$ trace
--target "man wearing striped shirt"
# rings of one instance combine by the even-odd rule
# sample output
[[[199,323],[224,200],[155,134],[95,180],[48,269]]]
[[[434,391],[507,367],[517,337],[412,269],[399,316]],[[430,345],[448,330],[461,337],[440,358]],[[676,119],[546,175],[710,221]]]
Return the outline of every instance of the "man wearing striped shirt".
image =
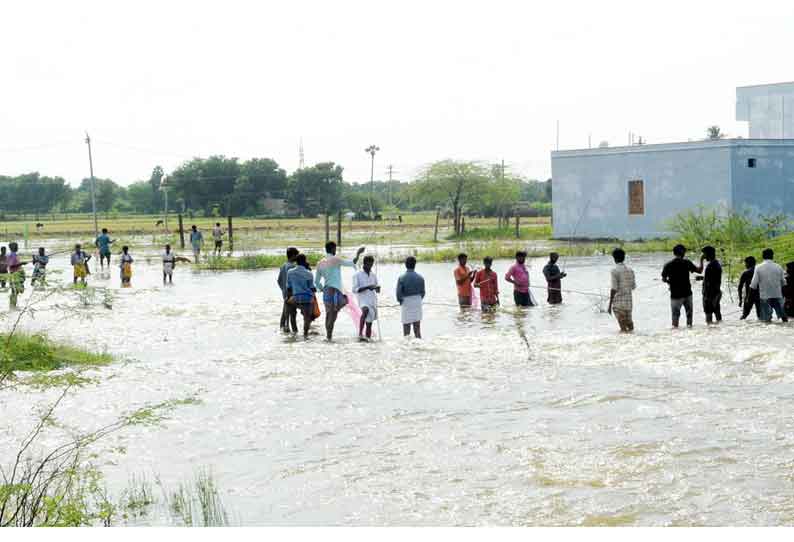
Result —
[[[613,251],[613,258],[616,264],[615,268],[611,271],[611,285],[610,300],[608,309],[608,313],[615,316],[623,333],[630,333],[634,331],[634,325],[632,317],[633,305],[632,293],[636,286],[634,271],[624,264],[626,255],[624,249],[618,248]]]

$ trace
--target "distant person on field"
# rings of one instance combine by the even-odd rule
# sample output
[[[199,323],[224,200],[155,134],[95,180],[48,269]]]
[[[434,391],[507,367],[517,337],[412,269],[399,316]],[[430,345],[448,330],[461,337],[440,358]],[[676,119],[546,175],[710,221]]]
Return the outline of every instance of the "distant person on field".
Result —
[[[29,263],[21,261],[18,255],[18,245],[15,241],[9,244],[9,253],[7,257],[7,262],[10,286],[10,290],[9,305],[11,310],[15,310],[17,306],[18,296],[24,292],[25,272],[23,266]]]
[[[34,267],[31,280],[31,286],[34,286],[38,281],[41,285],[45,285],[46,267],[49,262],[49,256],[46,255],[45,247],[40,247],[38,250],[38,254],[33,256],[33,261]]]
[[[405,261],[406,272],[400,276],[397,282],[396,293],[396,298],[401,307],[401,318],[404,336],[409,336],[412,328],[417,339],[421,339],[422,303],[426,293],[425,288],[425,282],[422,276],[415,272],[416,263],[416,258],[410,255]]]
[[[287,301],[302,313],[303,321],[303,332],[304,338],[308,338],[310,326],[311,322],[315,319],[313,312],[314,295],[316,291],[314,284],[314,279],[305,254],[298,254],[295,259],[295,266],[287,272]],[[289,314],[289,322],[294,332],[297,332],[296,312],[294,311]]]
[[[130,287],[131,285],[132,267],[133,259],[129,252],[129,246],[122,246],[122,253],[120,257],[120,269],[121,287]]]
[[[342,266],[356,268],[359,257],[365,251],[364,247],[359,248],[353,260],[346,260],[336,255],[337,245],[333,241],[325,244],[326,257],[318,263],[315,278],[316,289],[323,292],[323,299],[326,312],[325,326],[327,339],[331,341],[338,313],[348,302],[343,290],[341,271]]]
[[[788,318],[783,309],[783,288],[786,284],[785,278],[785,274],[781,266],[774,262],[774,251],[768,248],[763,251],[763,263],[757,266],[750,287],[758,289],[761,301],[762,321],[771,322],[773,310],[783,322],[787,322]]]
[[[190,242],[192,247],[194,258],[195,263],[199,264],[200,254],[203,244],[203,234],[198,230],[196,225],[192,225],[191,228],[190,238]]]
[[[762,317],[760,301],[760,296],[758,290],[750,287],[757,263],[755,257],[749,255],[744,261],[746,270],[741,275],[738,287],[738,292],[739,306],[743,308],[741,320],[746,320],[755,306],[756,317],[760,320]]]
[[[548,303],[552,305],[562,304],[561,280],[567,276],[567,274],[561,271],[557,264],[559,256],[556,252],[552,252],[548,263],[543,269],[544,276],[547,282],[548,294]]]
[[[371,271],[374,264],[374,256],[368,255],[363,258],[363,269],[354,275],[353,282],[353,292],[357,294],[358,302],[362,312],[359,324],[359,338],[371,339],[373,322],[378,319],[378,298],[377,294],[381,291],[377,276]]]
[[[786,285],[784,289],[784,298],[785,302],[784,309],[788,318],[794,317],[794,262],[789,262],[786,266]]]
[[[674,328],[679,328],[681,309],[684,308],[686,312],[687,325],[690,329],[693,325],[693,296],[690,278],[690,273],[698,273],[702,271],[691,261],[685,258],[686,248],[680,244],[675,246],[673,250],[674,258],[663,267],[662,274],[662,280],[670,286],[672,324]]]
[[[702,249],[701,263],[700,268],[704,275],[702,288],[703,308],[705,315],[707,324],[720,323],[722,320],[721,308],[720,304],[722,296],[721,286],[722,274],[722,267],[719,261],[716,257],[716,249],[711,246],[707,246]]]
[[[5,289],[8,280],[7,249],[4,245],[0,249],[0,288]]]
[[[517,307],[525,307],[534,306],[530,292],[529,272],[526,266],[527,253],[523,251],[518,251],[515,256],[516,261],[508,270],[505,276],[505,280],[513,285],[514,289],[514,301]]]
[[[110,269],[111,262],[111,249],[110,245],[116,241],[110,239],[107,228],[103,228],[100,235],[96,238],[95,243],[99,253],[101,269],[104,270],[104,261],[107,260],[107,264]]]
[[[472,283],[475,272],[470,269],[467,265],[468,256],[464,253],[462,253],[457,256],[458,264],[453,273],[456,284],[459,306],[462,308],[469,308],[472,304]]]
[[[91,257],[91,256],[83,251],[80,244],[77,244],[74,251],[71,255],[71,264],[73,268],[73,282],[75,285],[80,281],[84,287],[87,283],[86,278],[88,274],[87,264]]]
[[[221,256],[222,249],[223,243],[223,238],[224,232],[221,227],[220,223],[216,223],[212,231],[212,235],[214,240],[214,254],[217,256]]]
[[[498,277],[497,273],[492,270],[493,258],[489,257],[485,257],[483,261],[484,268],[476,273],[473,286],[480,290],[481,306],[482,312],[492,312],[496,310],[499,305],[499,294]]]
[[[613,314],[618,322],[621,332],[626,333],[630,333],[634,331],[633,315],[633,292],[636,288],[636,284],[634,271],[625,264],[626,253],[623,249],[617,248],[612,253],[615,265],[611,272],[611,282],[610,299],[608,309],[608,314]]]
[[[286,251],[286,255],[287,261],[281,265],[277,279],[277,283],[281,291],[283,302],[280,323],[280,329],[286,333],[290,332],[290,328],[289,324],[291,320],[295,320],[296,316],[290,315],[297,312],[297,307],[293,304],[286,303],[289,298],[287,280],[288,272],[296,266],[295,262],[299,252],[297,248],[293,247],[289,247]],[[297,323],[291,331],[297,332]]]

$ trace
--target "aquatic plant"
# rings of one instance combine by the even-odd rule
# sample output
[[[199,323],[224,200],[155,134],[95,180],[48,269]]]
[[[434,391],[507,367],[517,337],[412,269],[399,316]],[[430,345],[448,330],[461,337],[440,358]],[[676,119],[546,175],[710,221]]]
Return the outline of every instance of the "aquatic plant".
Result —
[[[93,353],[80,348],[68,345],[55,343],[42,334],[30,335],[18,333],[11,334],[0,334],[0,363],[2,363],[2,370],[6,372],[27,371],[49,371],[63,368],[68,366],[75,367],[106,365],[114,359],[107,353]]]
[[[524,225],[519,228],[520,237],[516,238],[515,231],[515,227],[478,227],[469,229],[458,235],[453,234],[447,237],[447,240],[456,241],[479,241],[502,240],[539,240],[550,239],[552,235],[552,230],[549,224],[532,225]]]

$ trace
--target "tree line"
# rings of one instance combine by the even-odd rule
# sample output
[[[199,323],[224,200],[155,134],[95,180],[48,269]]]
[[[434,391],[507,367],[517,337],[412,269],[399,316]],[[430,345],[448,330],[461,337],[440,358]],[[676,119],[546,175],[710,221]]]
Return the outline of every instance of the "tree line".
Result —
[[[500,166],[468,161],[443,160],[427,166],[411,181],[383,181],[352,183],[345,181],[342,166],[326,161],[288,173],[272,159],[256,158],[244,161],[219,155],[186,161],[167,176],[160,165],[154,168],[149,178],[124,187],[107,178],[95,178],[96,209],[103,214],[112,212],[157,214],[164,211],[167,195],[169,211],[199,216],[263,216],[277,214],[292,216],[315,216],[319,214],[353,213],[356,217],[365,218],[410,211],[439,210],[449,214],[458,230],[463,214],[507,217],[517,212],[550,215],[551,183],[525,179]],[[83,179],[78,187],[72,187],[61,177],[50,177],[30,173],[14,177],[0,176],[0,213],[8,217],[15,214],[84,213],[92,211],[91,179]]]

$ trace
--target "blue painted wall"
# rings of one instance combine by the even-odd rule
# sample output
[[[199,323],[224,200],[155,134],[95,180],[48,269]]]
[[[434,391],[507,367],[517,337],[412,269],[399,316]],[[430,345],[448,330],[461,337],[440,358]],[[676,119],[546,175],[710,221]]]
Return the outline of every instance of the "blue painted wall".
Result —
[[[664,237],[670,234],[667,222],[680,212],[699,207],[730,209],[750,213],[755,220],[760,215],[784,213],[794,217],[794,140],[722,140],[672,144],[552,152],[553,212],[553,233],[555,238],[616,238],[628,240]],[[645,214],[641,216],[629,215],[628,181],[644,180]],[[756,159],[756,168],[747,167],[749,158]]]
[[[788,214],[794,216],[794,144],[783,142],[770,142],[763,146],[752,144],[738,144],[734,147],[732,157],[732,168],[734,208],[740,212],[747,213],[755,219],[762,215]],[[747,167],[749,159],[755,159],[756,168]]]
[[[618,238],[627,240],[657,238],[669,235],[666,222],[683,210],[701,205],[710,206],[732,204],[731,176],[731,146],[717,141],[715,144],[692,144],[650,145],[619,148],[556,152],[552,154],[553,210],[553,233],[556,238]],[[629,215],[628,182],[637,179],[644,180],[645,214],[641,216]]]

